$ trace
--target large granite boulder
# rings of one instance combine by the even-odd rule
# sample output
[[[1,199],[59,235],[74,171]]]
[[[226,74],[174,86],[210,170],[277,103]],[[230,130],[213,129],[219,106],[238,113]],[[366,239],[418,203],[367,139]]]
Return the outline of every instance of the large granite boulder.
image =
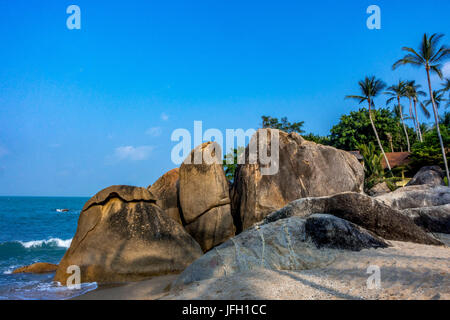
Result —
[[[377,184],[368,191],[367,194],[371,196],[377,196],[385,194],[391,192],[391,190],[385,181],[381,183]]]
[[[287,133],[273,129],[260,129],[255,133],[245,151],[241,156],[239,165],[236,171],[232,195],[233,214],[238,224],[239,229],[246,229],[255,223],[262,220],[266,215],[283,207],[291,201],[301,198],[325,196],[348,191],[363,192],[364,172],[363,168],[354,155],[342,150],[327,146],[320,145],[306,140],[296,133]],[[268,165],[266,160],[261,162],[261,150],[263,156],[274,153],[274,158]],[[252,161],[251,154],[256,154],[250,146],[257,146],[258,154],[256,161]],[[269,167],[279,169],[274,173],[264,174],[263,170]],[[276,141],[278,135],[279,145],[276,149]]]
[[[282,219],[294,216],[303,217],[307,217],[313,214],[324,212],[349,221],[364,228],[385,239],[435,245],[441,245],[442,243],[429,235],[419,227],[409,218],[398,211],[369,196],[358,193],[347,192],[331,196],[299,199],[290,203],[285,207],[267,216],[260,224],[270,223]]]
[[[225,241],[235,235],[235,228],[231,211],[229,191],[229,186],[223,168],[221,158],[222,154],[220,146],[214,142],[207,142],[195,148],[190,154],[180,167],[179,198],[186,229],[197,241],[205,252]]]
[[[444,178],[445,174],[443,170],[438,166],[428,166],[420,169],[413,178],[407,185],[407,186],[416,185],[425,185],[423,184],[438,186],[444,186]]]
[[[179,184],[179,167],[166,173],[162,176],[152,185],[148,187],[148,190],[154,195],[157,200],[157,205],[167,213],[167,215],[182,225],[182,220],[179,208],[179,200],[178,196]]]
[[[57,270],[58,266],[59,265],[48,263],[36,263],[31,265],[18,268],[13,271],[12,274],[30,273],[35,274],[39,274],[55,272]]]
[[[251,270],[257,270],[262,268],[274,270],[301,270],[325,267],[335,261],[338,256],[342,253],[342,249],[357,251],[366,248],[383,248],[388,246],[383,240],[369,232],[347,221],[328,215],[313,215],[307,219],[296,217],[279,220],[272,223],[249,229],[210,251],[190,265],[173,283],[172,287],[173,291],[192,282],[213,278],[218,278]]]
[[[390,193],[376,197],[376,199],[396,209],[400,210],[412,208],[429,207],[445,205],[450,203],[450,188],[445,186],[419,185],[413,185],[400,188]]]
[[[400,211],[413,220],[415,223],[429,232],[441,233],[450,234],[450,204],[444,205],[431,207],[413,208],[402,210]]]
[[[77,230],[70,247],[60,263],[55,275],[55,280],[65,285],[68,277],[67,268],[73,264],[81,268],[81,282],[91,282],[106,283],[138,280],[152,276],[165,274],[178,273],[182,271],[202,254],[201,248],[182,226],[171,218],[156,205],[156,199],[147,189],[128,186],[113,186],[101,191],[86,203],[80,215]]]

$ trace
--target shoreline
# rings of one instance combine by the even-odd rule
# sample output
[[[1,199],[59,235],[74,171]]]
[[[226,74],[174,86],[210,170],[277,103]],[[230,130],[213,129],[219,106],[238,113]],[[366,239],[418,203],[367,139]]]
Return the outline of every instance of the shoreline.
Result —
[[[71,300],[157,300],[169,294],[170,286],[173,280],[175,280],[178,275],[166,275],[151,278],[135,282],[131,282],[112,284],[98,285],[98,288],[86,293],[70,299]]]

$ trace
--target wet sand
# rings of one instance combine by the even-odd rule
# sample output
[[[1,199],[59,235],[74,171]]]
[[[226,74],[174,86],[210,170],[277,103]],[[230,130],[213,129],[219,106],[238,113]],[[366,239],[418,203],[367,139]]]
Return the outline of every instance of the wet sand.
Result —
[[[73,300],[156,300],[169,293],[170,285],[172,281],[176,279],[177,275],[170,275],[166,276],[155,277],[148,280],[123,284],[101,286],[97,289],[75,298]]]

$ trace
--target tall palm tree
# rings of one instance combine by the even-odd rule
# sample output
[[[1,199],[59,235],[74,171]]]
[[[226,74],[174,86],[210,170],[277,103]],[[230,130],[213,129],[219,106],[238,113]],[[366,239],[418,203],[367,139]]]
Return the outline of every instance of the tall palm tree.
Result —
[[[425,33],[418,51],[408,47],[403,47],[402,50],[408,52],[403,58],[394,63],[392,68],[395,69],[402,65],[410,65],[418,67],[424,67],[426,71],[430,98],[432,103],[436,126],[437,133],[440,141],[441,149],[442,154],[446,171],[447,178],[450,184],[450,176],[445,151],[445,149],[439,126],[439,118],[437,108],[433,96],[430,76],[430,72],[435,72],[442,80],[443,76],[441,70],[441,63],[450,57],[450,50],[446,45],[439,47],[439,43],[443,36],[442,34],[434,34],[429,36]]]
[[[400,100],[401,98],[406,96],[406,83],[403,81],[399,80],[398,84],[390,86],[385,93],[392,97],[387,100],[386,104],[389,104],[396,99],[398,104],[397,103],[397,107],[399,110],[399,114],[404,131],[407,143],[408,151],[409,152],[411,151],[409,138],[404,120],[402,107],[401,104]]]
[[[419,102],[422,110],[428,120],[431,117],[428,111],[424,105],[419,100],[419,96],[426,96],[426,92],[419,90],[422,86],[418,84],[417,85],[414,80],[407,82],[406,87],[406,95],[409,99],[410,105],[410,115],[413,119],[416,130],[417,135],[420,141],[423,142],[422,131],[421,133],[420,122],[418,117],[417,108],[417,103]],[[414,116],[412,110],[412,100],[414,103]]]
[[[364,80],[359,81],[359,85],[361,93],[361,95],[352,95],[346,96],[346,99],[354,99],[359,100],[360,105],[363,101],[367,101],[368,105],[369,115],[370,121],[380,149],[386,162],[389,171],[391,171],[391,167],[388,159],[385,153],[382,145],[377,131],[372,117],[372,112],[373,98],[380,94],[380,92],[387,86],[382,80],[378,79],[374,76],[368,77],[366,76]]]

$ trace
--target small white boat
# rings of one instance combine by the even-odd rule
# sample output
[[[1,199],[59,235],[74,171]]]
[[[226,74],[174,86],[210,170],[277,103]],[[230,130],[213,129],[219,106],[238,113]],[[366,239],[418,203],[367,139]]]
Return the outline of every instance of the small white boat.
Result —
[[[56,209],[56,211],[61,213],[68,212],[69,212],[69,209]]]

